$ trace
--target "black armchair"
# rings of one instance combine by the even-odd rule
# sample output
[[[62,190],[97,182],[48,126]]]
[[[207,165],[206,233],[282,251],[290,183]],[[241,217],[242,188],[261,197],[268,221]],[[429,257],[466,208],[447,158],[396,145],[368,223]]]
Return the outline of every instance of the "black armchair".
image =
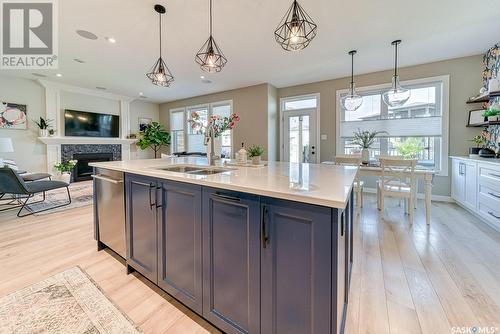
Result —
[[[68,185],[67,183],[60,181],[35,181],[26,183],[22,177],[9,167],[0,167],[0,200],[2,200],[5,194],[15,195],[18,205],[12,205],[12,201],[6,204],[9,208],[0,209],[0,212],[16,208],[20,208],[17,214],[18,217],[22,217],[45,211],[50,210],[71,204],[71,197]],[[54,206],[40,210],[22,214],[21,213],[30,200],[36,193],[43,193],[43,199],[39,201],[28,203],[31,204],[39,203],[45,201],[45,192],[52,190],[58,189],[66,187],[68,198],[68,202],[63,204]]]

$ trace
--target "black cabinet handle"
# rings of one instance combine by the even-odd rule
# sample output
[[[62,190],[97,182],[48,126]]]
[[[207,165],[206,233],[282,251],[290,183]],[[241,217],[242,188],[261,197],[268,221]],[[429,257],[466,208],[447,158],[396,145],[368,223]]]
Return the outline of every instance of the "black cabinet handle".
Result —
[[[152,210],[155,205],[157,204],[153,203],[152,198],[152,190],[155,189],[156,191],[156,186],[152,183],[150,183],[149,186],[149,201],[150,209]]]
[[[495,218],[500,220],[500,216],[495,215],[493,212],[489,211],[488,214]]]
[[[155,203],[156,201],[155,205],[157,209],[162,208],[162,204],[158,205],[159,202],[158,197],[158,190],[161,190],[162,188],[161,186],[157,186],[156,188],[155,195]],[[161,191],[160,193],[160,199],[161,197]]]
[[[496,198],[500,199],[500,196],[492,192],[488,192],[488,194]]]
[[[211,197],[218,199],[234,202],[241,202],[241,200],[240,198],[227,195],[225,195],[217,193],[214,193],[210,195],[213,196]]]
[[[345,220],[345,212],[342,212],[341,219],[341,236],[344,236],[344,232],[345,226],[344,228]]]
[[[264,205],[262,211],[262,229],[261,233],[262,247],[265,248],[266,248],[269,240],[268,233],[268,211],[267,206]]]

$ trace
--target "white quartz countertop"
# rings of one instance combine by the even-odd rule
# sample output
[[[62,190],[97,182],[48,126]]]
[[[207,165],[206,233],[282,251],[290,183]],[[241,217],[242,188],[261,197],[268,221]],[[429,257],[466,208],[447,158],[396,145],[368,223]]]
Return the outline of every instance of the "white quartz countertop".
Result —
[[[451,159],[456,159],[467,160],[485,163],[490,163],[500,165],[500,159],[496,158],[490,158],[472,157],[473,158],[466,156],[450,156]]]
[[[175,165],[194,165],[208,167],[206,158],[189,158],[150,159],[91,163],[90,166],[164,179],[171,180],[223,189],[243,192],[335,208],[345,208],[358,168],[354,167],[319,164],[276,162],[270,162],[264,167],[254,167],[226,166],[235,170],[217,174],[207,175],[196,175],[159,170],[158,168],[167,167]],[[216,166],[223,167],[223,161],[219,160]]]

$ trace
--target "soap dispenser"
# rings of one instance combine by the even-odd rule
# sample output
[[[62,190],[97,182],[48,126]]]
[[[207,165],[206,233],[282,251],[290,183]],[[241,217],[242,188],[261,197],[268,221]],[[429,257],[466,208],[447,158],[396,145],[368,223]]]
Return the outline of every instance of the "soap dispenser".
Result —
[[[242,143],[241,148],[238,152],[237,157],[237,163],[240,164],[246,164],[247,162],[247,157],[248,153],[246,149],[244,147],[244,143]]]

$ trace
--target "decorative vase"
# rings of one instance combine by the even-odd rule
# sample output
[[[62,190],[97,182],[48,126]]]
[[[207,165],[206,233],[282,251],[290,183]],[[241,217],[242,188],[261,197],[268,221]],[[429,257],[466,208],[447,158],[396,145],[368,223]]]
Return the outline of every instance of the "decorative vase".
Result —
[[[48,133],[48,129],[39,129],[39,137],[48,137],[49,131]]]
[[[362,163],[367,164],[369,163],[369,150],[367,148],[363,148],[362,151]]]
[[[71,173],[69,172],[62,172],[62,173],[57,175],[55,178],[59,181],[66,182],[64,183],[70,184],[71,180]]]
[[[254,165],[259,165],[261,162],[261,156],[255,156],[251,158],[253,166]]]
[[[469,157],[478,157],[479,155],[479,151],[482,149],[478,147],[472,147],[470,148],[469,149]]]

